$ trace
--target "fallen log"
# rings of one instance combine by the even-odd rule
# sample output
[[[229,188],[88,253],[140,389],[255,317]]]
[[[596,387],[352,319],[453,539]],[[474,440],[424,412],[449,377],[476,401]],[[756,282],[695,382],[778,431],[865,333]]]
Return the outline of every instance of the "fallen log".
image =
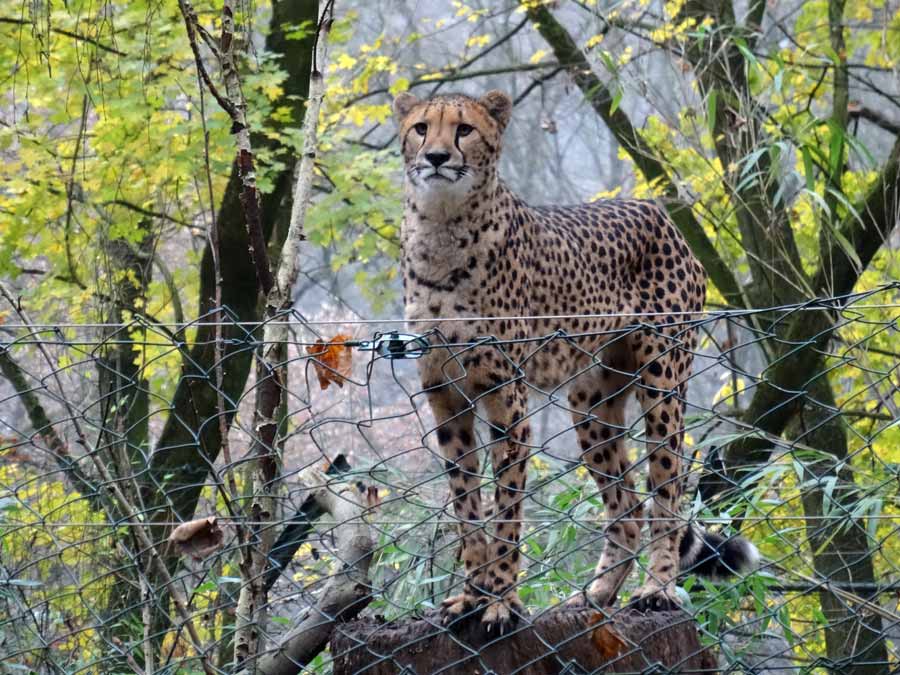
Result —
[[[334,675],[381,675],[406,674],[477,675],[495,674],[547,675],[585,673],[716,673],[718,665],[714,652],[700,644],[695,620],[682,611],[642,613],[636,610],[617,610],[608,618],[593,610],[558,608],[543,613],[502,636],[485,633],[477,620],[467,620],[449,630],[441,626],[437,613],[430,612],[422,618],[392,623],[372,618],[362,618],[337,627],[330,642]]]

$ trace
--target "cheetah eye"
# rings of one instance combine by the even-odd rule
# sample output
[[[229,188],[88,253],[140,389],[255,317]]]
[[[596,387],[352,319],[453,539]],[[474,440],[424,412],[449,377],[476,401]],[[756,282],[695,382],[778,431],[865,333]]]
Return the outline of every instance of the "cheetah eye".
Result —
[[[417,134],[421,136],[425,136],[428,126],[425,122],[421,122],[414,125],[414,129]]]
[[[457,136],[463,137],[468,135],[475,129],[471,125],[465,124],[459,124],[457,127]]]

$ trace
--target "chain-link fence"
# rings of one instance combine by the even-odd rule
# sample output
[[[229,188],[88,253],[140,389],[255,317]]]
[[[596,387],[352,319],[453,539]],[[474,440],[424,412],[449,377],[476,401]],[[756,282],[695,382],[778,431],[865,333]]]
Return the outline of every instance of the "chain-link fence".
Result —
[[[416,366],[419,356],[438,349],[456,364],[461,353],[506,353],[508,345],[489,336],[473,344],[437,344],[436,335],[401,321],[311,321],[296,313],[279,316],[291,333],[281,373],[250,372],[248,356],[264,351],[263,326],[234,323],[224,311],[185,325],[39,325],[7,318],[0,347],[0,664],[8,672],[72,673],[291,672],[379,673],[784,672],[889,673],[898,665],[900,442],[897,342],[898,287],[895,283],[856,295],[761,311],[710,311],[690,321],[700,338],[686,392],[680,474],[684,487],[679,533],[691,532],[693,568],[682,571],[674,591],[684,611],[645,611],[628,606],[651,576],[649,550],[660,533],[651,525],[606,573],[622,577],[616,604],[597,607],[590,591],[600,553],[613,550],[616,528],[639,528],[649,509],[634,508],[604,520],[604,502],[625,491],[638,506],[659,495],[660,485],[646,485],[645,413],[630,399],[620,421],[601,414],[605,400],[587,401],[579,419],[565,388],[529,383],[527,487],[521,486],[521,534],[506,541],[520,560],[511,588],[522,603],[504,625],[482,625],[486,610],[501,599],[470,565],[468,585],[460,555],[461,525],[469,538],[502,537],[506,511],[495,506],[491,451],[501,438],[472,399],[473,435],[467,446],[477,459],[464,500],[482,484],[483,510],[474,521],[451,508],[448,479],[460,473],[460,457],[446,458]],[[259,382],[276,377],[286,385],[276,420],[254,418]],[[622,444],[632,468],[600,476],[588,456],[613,444]],[[756,569],[725,575],[738,534],[762,554]],[[634,316],[606,344],[634,332],[657,330],[648,317]],[[553,344],[580,345],[582,337],[553,332],[534,341],[551,352]],[[587,446],[578,439],[576,424],[597,421],[601,437]],[[450,616],[441,601],[463,591],[475,599]],[[259,448],[257,428],[277,424],[274,447]],[[789,326],[816,326],[815,315],[828,327],[803,337]],[[267,461],[277,479],[260,482],[258,466]],[[605,368],[603,349],[591,355],[590,367]],[[214,350],[213,368],[200,366],[203,350]],[[639,373],[616,373],[641,388]],[[701,527],[713,534],[697,549]],[[712,580],[696,573],[716,568]]]

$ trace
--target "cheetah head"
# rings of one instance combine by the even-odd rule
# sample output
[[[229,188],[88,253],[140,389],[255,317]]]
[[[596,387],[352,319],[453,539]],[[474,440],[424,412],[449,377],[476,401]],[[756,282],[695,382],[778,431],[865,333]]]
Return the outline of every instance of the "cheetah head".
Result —
[[[446,213],[457,209],[474,194],[492,185],[496,177],[501,145],[501,137],[512,111],[512,100],[501,91],[491,91],[477,99],[462,95],[439,96],[424,101],[407,92],[396,96],[393,107],[398,125],[408,187],[420,207]]]

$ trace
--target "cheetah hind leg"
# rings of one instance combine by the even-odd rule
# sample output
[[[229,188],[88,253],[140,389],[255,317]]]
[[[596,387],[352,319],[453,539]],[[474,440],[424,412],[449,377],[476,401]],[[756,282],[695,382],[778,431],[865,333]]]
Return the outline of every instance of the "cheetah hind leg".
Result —
[[[660,339],[654,351],[660,355],[655,364],[650,360],[641,373],[646,387],[637,390],[637,395],[643,409],[646,432],[649,464],[648,483],[652,497],[649,522],[651,539],[647,576],[644,585],[636,590],[630,605],[642,611],[664,611],[677,609],[681,604],[674,588],[679,567],[680,543],[684,530],[679,508],[683,490],[682,468],[686,383],[677,381],[674,375],[680,372],[691,372],[691,353],[683,350],[664,351],[667,343]]]
[[[629,575],[636,558],[643,521],[643,508],[635,487],[625,443],[628,428],[625,422],[625,410],[631,378],[626,374],[633,369],[627,354],[623,356],[620,348],[608,355],[615,367],[601,369],[591,377],[583,377],[570,388],[569,401],[583,460],[596,484],[606,510],[605,545],[592,582],[585,592],[578,592],[566,602],[571,608],[588,606],[599,609],[613,605],[623,584]]]

